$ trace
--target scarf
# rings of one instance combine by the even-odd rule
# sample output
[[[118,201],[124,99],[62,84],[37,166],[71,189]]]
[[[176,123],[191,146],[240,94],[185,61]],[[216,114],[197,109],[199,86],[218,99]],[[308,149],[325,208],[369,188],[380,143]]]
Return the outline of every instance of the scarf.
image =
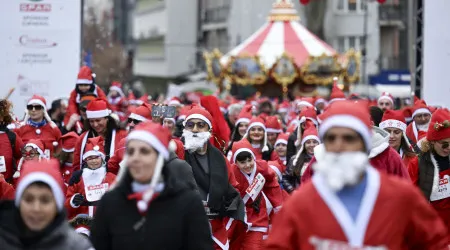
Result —
[[[41,122],[35,122],[30,119],[28,119],[27,124],[33,127],[38,128],[39,128],[47,124],[47,122],[44,118]]]
[[[212,212],[216,212],[220,214],[221,217],[229,217],[244,221],[244,205],[239,193],[236,190],[228,181],[228,170],[225,158],[221,151],[208,142],[206,154],[208,158],[209,174],[206,174],[197,159],[196,154],[185,151],[185,161],[191,165],[192,167],[194,177],[199,188],[203,189],[207,193],[209,194],[208,202],[208,206]]]

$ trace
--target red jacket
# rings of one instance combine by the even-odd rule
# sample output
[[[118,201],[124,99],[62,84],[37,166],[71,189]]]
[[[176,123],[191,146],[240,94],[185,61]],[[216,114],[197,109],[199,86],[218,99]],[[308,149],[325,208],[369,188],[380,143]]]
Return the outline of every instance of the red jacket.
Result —
[[[14,200],[15,196],[15,190],[14,190],[13,186],[6,182],[4,178],[2,177],[0,177],[0,200]]]
[[[74,195],[78,193],[82,195],[86,198],[85,186],[84,184],[83,177],[80,177],[80,181],[67,188],[65,206],[68,212],[68,218],[71,219],[79,214],[86,214],[92,216],[95,211],[94,207],[90,208],[89,206],[80,206],[77,208],[72,207],[71,202],[71,200]],[[114,182],[116,177],[115,175],[108,172],[107,171],[103,181],[102,180],[102,184],[107,183],[109,184],[109,189],[111,186]],[[88,210],[91,209],[91,211]]]
[[[50,153],[54,153],[57,147],[53,145],[58,145],[60,139],[62,135],[60,130],[56,127],[52,127],[50,123],[48,123],[43,126],[39,128],[36,128],[30,125],[26,124],[22,126],[15,130],[22,140],[25,145],[29,140],[33,139],[37,139],[41,140],[44,144],[44,148],[50,152]]]
[[[81,164],[82,162],[81,158],[84,151],[85,144],[88,138],[84,139],[86,138],[89,131],[85,131],[79,138],[75,146],[74,156],[73,161],[73,165],[75,169],[80,169]],[[110,156],[112,157],[118,149],[120,144],[121,140],[126,137],[127,133],[126,131],[122,130],[116,130],[115,138],[114,143],[114,147],[110,152]],[[113,146],[112,142],[111,144],[111,148]]]
[[[417,144],[418,141],[425,137],[426,137],[427,132],[423,131],[418,131],[418,130],[415,125],[415,122],[413,121],[408,125],[406,130],[405,132],[407,137],[415,144]]]
[[[13,175],[15,170],[13,168],[13,159],[15,159],[16,166],[21,157],[21,149],[22,149],[24,145],[22,141],[21,137],[16,134],[15,148],[13,149],[8,137],[9,136],[5,133],[0,133],[0,147],[1,151],[0,156],[4,156],[6,172],[0,172],[0,174],[3,174],[5,179],[9,180]]]
[[[67,110],[66,114],[64,118],[64,124],[68,124],[70,118],[72,114],[77,113],[75,114],[79,114],[78,106],[80,97],[74,88],[70,94],[70,96]],[[96,94],[98,98],[102,98],[106,100],[107,100],[106,94],[104,92],[97,84],[94,93],[95,94]]]

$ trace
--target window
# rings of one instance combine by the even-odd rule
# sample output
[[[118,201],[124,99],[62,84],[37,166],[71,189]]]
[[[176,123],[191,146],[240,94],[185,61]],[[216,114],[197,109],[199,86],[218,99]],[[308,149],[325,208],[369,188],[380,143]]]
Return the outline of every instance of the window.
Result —
[[[344,53],[350,49],[354,49],[357,51],[359,51],[364,48],[363,41],[363,37],[355,36],[350,36],[346,37],[337,37],[334,44],[336,49],[339,53]]]
[[[336,4],[336,9],[341,12],[360,12],[364,11],[365,7],[364,9],[367,0],[333,0],[337,5]]]
[[[337,41],[337,49],[339,53],[341,53],[345,52],[346,48],[345,50],[345,37],[339,37]]]
[[[357,0],[348,0],[348,10],[351,11],[356,11],[357,9]]]
[[[344,5],[346,0],[338,0],[337,3],[338,4],[337,7],[338,10],[344,10]]]
[[[356,37],[353,36],[348,38],[349,42],[348,42],[349,44],[349,48],[355,48],[356,44]]]

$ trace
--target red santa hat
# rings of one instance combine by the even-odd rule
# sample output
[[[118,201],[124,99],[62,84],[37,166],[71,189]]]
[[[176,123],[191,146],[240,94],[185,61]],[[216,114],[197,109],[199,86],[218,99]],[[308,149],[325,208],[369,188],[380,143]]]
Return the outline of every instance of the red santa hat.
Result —
[[[333,79],[333,84],[330,96],[329,100],[330,99],[329,103],[331,104],[333,102],[342,100],[346,100],[346,97],[344,92],[339,88],[337,84],[338,79],[339,78],[335,77]]]
[[[88,119],[102,118],[105,117],[109,116],[111,114],[111,110],[108,107],[108,103],[104,99],[98,98],[96,100],[90,101],[86,108],[86,115]]]
[[[266,131],[269,133],[283,133],[282,128],[277,116],[268,116],[265,120]]]
[[[298,123],[291,123],[287,128],[286,130],[286,134],[290,135],[290,134],[294,132],[298,125]]]
[[[407,106],[403,108],[402,111],[404,117],[406,122],[408,122],[412,121],[412,108],[408,106]]]
[[[148,104],[144,103],[143,104],[133,110],[129,116],[129,118],[137,120],[143,122],[151,120],[152,118],[151,114],[152,110],[151,111],[152,107]]]
[[[187,121],[191,119],[199,119],[203,121],[208,124],[210,129],[212,129],[212,123],[213,119],[209,112],[205,109],[198,106],[195,106],[188,110],[186,114],[186,118],[183,124],[185,126]]]
[[[65,196],[63,191],[65,187],[59,168],[59,162],[53,159],[48,161],[43,162],[33,161],[27,161],[24,165],[21,178],[19,179],[16,190],[15,206],[18,207],[20,206],[20,201],[22,198],[23,193],[26,189],[28,187],[34,183],[38,182],[42,182],[48,185],[53,194],[56,204],[58,211],[62,211],[64,207]]]
[[[89,138],[88,139],[85,147],[85,151],[82,158],[84,162],[88,157],[93,156],[98,156],[105,160],[104,147],[104,140],[102,137],[98,136],[99,137]]]
[[[315,100],[314,105],[317,106],[317,105],[322,103],[327,104],[327,102],[325,98],[318,96],[317,96]]]
[[[411,147],[408,137],[406,135],[406,131],[407,125],[402,111],[398,110],[386,110],[383,115],[382,120],[378,126],[382,129],[391,128],[396,128],[402,130],[403,137],[406,142],[408,147]]]
[[[394,100],[393,96],[389,93],[387,92],[383,92],[380,97],[379,97],[377,102],[379,103],[381,100],[385,100],[389,101],[392,105],[394,104]]]
[[[315,108],[313,107],[306,107],[308,108],[302,110],[299,115],[299,120],[297,128],[297,140],[295,144],[298,147],[301,143],[302,134],[301,129],[301,125],[306,122],[308,121],[313,123],[316,126],[318,126],[317,113]]]
[[[186,117],[188,112],[190,109],[190,107],[189,106],[185,106],[181,108],[179,115],[177,118],[177,121],[184,120],[185,120]]]
[[[242,122],[249,123],[253,116],[252,114],[253,112],[253,106],[251,105],[245,105],[240,112],[238,118],[235,123],[235,126],[239,126],[237,125]]]
[[[283,144],[287,145],[288,144],[289,134],[285,133],[283,133],[278,136],[274,146],[275,147],[279,144]]]
[[[361,135],[365,145],[367,152],[369,152],[371,148],[371,143],[372,127],[371,122],[370,115],[366,107],[362,105],[355,105],[355,103],[351,101],[341,101],[331,104],[324,114],[323,121],[319,129],[319,135],[322,139],[328,130],[334,127],[344,127],[352,129]]]
[[[57,126],[52,120],[48,114],[47,109],[46,103],[46,99],[43,97],[38,95],[34,95],[28,100],[27,105],[38,105],[42,107],[43,108],[44,116],[45,120],[50,124],[52,128],[57,128]],[[24,121],[27,121],[29,118],[29,113],[27,110],[26,115]]]
[[[304,99],[297,100],[296,103],[296,107],[299,108],[301,106],[309,107],[313,107],[313,105],[310,99],[308,99],[302,98]]]
[[[124,95],[122,88],[122,84],[120,82],[114,81],[111,85],[109,89],[111,91],[115,91],[119,93],[121,95],[119,96],[125,97],[125,93]]]
[[[62,145],[62,151],[72,153],[70,152],[74,152],[76,143],[79,138],[78,134],[74,132],[69,132],[61,137]]]
[[[76,84],[92,84],[93,82],[93,74],[91,70],[88,66],[84,66],[82,67],[81,67],[77,77]]]
[[[247,129],[246,134],[242,137],[248,139],[249,135],[249,130],[250,132],[251,128],[258,126],[263,128],[264,132],[264,138],[262,148],[262,152],[265,152],[269,150],[268,146],[267,145],[267,131],[264,120],[258,117],[255,117],[251,119]]]
[[[141,194],[138,199],[137,204],[138,209],[142,213],[146,211],[151,200],[153,199],[156,192],[157,185],[161,179],[161,175],[164,164],[164,161],[169,159],[169,152],[172,151],[175,143],[171,140],[171,134],[168,129],[159,124],[151,122],[144,122],[137,125],[127,136],[127,145],[132,140],[138,140],[146,143],[159,153],[156,162],[154,171],[150,185],[150,187]],[[121,167],[116,179],[116,183],[120,181],[125,175],[127,167]]]
[[[241,141],[234,142],[232,148],[232,163],[235,163],[238,155],[243,152],[247,152],[251,154],[254,160],[256,159],[255,154],[254,154],[252,145],[246,140],[239,140]]]
[[[287,101],[283,101],[278,107],[278,112],[281,113],[288,113],[290,108],[290,103]]]
[[[413,108],[412,118],[419,114],[430,114],[431,116],[431,112],[425,101],[421,100],[415,102]]]
[[[307,140],[315,140],[319,143],[321,142],[319,138],[317,128],[314,126],[310,124],[310,125],[306,127],[300,142],[300,148],[297,152],[294,158],[293,162],[294,166],[296,165],[299,158],[301,154],[304,150],[304,146]]]
[[[437,141],[450,138],[450,113],[448,109],[447,108],[444,108],[436,110],[432,116],[427,133],[426,138],[429,141]]]
[[[39,139],[30,139],[24,146],[23,148],[30,147],[37,151],[39,154],[39,159],[44,158],[46,158],[45,151],[44,142]],[[13,178],[20,178],[22,166],[24,162],[24,157],[21,157],[17,166],[17,169],[13,175]]]
[[[169,100],[168,105],[171,106],[181,106],[182,104],[181,99],[177,97],[173,97]]]

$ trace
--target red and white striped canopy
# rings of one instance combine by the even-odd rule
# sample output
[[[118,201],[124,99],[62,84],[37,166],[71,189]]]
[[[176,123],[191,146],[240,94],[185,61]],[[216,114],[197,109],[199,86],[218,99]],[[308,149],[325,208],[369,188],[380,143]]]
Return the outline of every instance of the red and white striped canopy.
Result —
[[[285,53],[293,57],[297,66],[300,67],[305,63],[309,56],[320,56],[324,54],[329,56],[338,54],[333,48],[313,34],[292,17],[294,12],[297,15],[292,3],[288,0],[278,0],[274,5],[269,21],[263,25],[260,29],[243,42],[221,58],[221,63],[226,66],[231,56],[241,56],[246,55],[255,56],[259,56],[261,61],[266,68],[271,68],[276,61]]]

